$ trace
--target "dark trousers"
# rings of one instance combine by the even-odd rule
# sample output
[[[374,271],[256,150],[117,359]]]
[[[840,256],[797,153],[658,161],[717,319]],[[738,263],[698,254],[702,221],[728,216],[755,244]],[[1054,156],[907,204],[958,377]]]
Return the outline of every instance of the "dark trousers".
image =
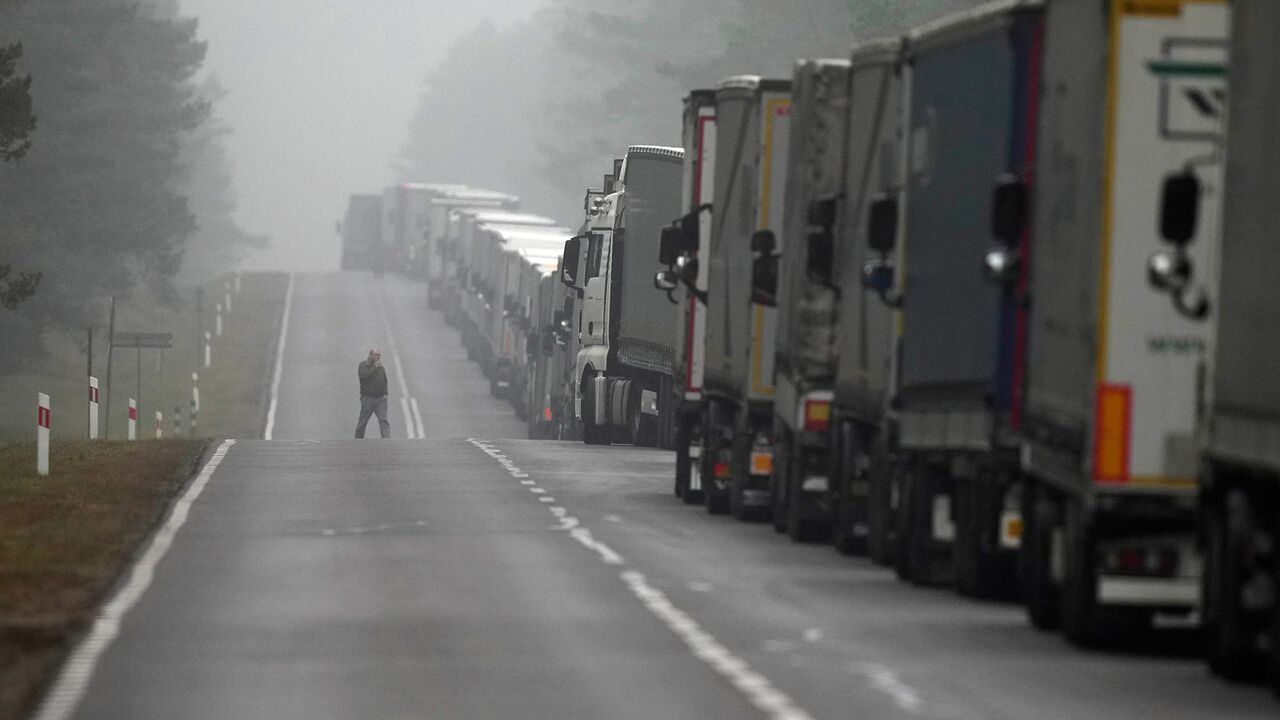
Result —
[[[355,432],[355,439],[362,439],[365,435],[365,429],[372,415],[377,414],[382,439],[390,438],[390,424],[387,418],[387,412],[388,404],[386,396],[376,397],[361,396],[361,407],[358,421]]]

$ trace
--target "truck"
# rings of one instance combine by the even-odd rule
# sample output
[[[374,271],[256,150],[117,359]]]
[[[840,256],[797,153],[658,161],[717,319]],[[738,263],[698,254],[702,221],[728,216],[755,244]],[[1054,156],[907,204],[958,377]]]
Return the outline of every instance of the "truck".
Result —
[[[527,312],[527,304],[520,301],[519,290],[523,263],[545,266],[555,263],[564,243],[573,233],[566,228],[501,225],[484,225],[481,236],[483,261],[479,270],[487,301],[481,322],[482,346],[480,350],[481,364],[490,380],[491,394],[500,399],[510,399],[518,361],[519,320],[522,312]]]
[[[617,176],[618,188],[588,209],[587,230],[565,242],[561,279],[583,295],[576,327],[581,344],[575,363],[576,392],[574,416],[582,422],[585,443],[602,446],[618,440],[655,447],[673,421],[669,385],[677,332],[667,314],[653,312],[653,285],[655,273],[662,269],[657,255],[662,228],[680,213],[683,148],[633,144],[627,152]]]
[[[701,428],[700,471],[706,508],[710,513],[729,513],[742,520],[766,515],[772,505],[774,360],[773,353],[777,313],[769,276],[775,273],[782,219],[790,115],[791,81],[738,75],[722,81],[716,91],[716,135],[713,219],[706,258],[698,261],[707,265],[705,356]]]
[[[446,320],[460,330],[470,359],[482,359],[483,345],[480,333],[484,305],[478,284],[482,265],[481,253],[486,247],[484,233],[485,228],[552,227],[556,221],[541,216],[483,208],[466,207],[452,211],[446,243],[446,270],[444,275],[442,304]]]
[[[888,287],[870,282],[880,299],[894,310],[895,333],[887,431],[891,462],[890,498],[896,485],[894,565],[902,578],[918,584],[952,584],[964,594],[1013,597],[1016,593],[1016,561],[1021,539],[1020,388],[1024,378],[1030,239],[1022,208],[1031,194],[1041,46],[1044,29],[1044,4],[1039,0],[999,0],[924,25],[907,34],[903,62],[904,161],[899,163],[901,233],[878,273],[895,268],[896,280]],[[876,250],[882,238],[867,237]]]
[[[1280,614],[1276,590],[1280,585],[1280,387],[1273,365],[1280,350],[1280,289],[1267,271],[1280,266],[1280,246],[1274,239],[1280,223],[1280,150],[1271,139],[1280,117],[1280,43],[1280,4],[1266,0],[1234,0],[1232,7],[1229,83],[1221,252],[1218,266],[1198,263],[1188,245],[1205,241],[1189,230],[1209,231],[1202,205],[1213,202],[1215,178],[1197,164],[1171,174],[1166,183],[1160,226],[1169,246],[1150,260],[1157,279],[1175,269],[1176,278],[1158,283],[1183,305],[1176,295],[1192,293],[1190,305],[1204,304],[1216,320],[1216,340],[1209,358],[1200,427],[1202,453],[1199,500],[1200,537],[1205,561],[1202,606],[1208,663],[1214,672],[1233,680],[1264,676],[1280,691]],[[1221,72],[1220,58],[1195,58],[1202,91],[1214,92],[1219,86],[1203,81]],[[1196,301],[1198,279],[1216,270],[1219,276],[1215,295]]]
[[[1034,251],[1028,259],[1032,288],[1027,310],[1028,351],[1022,415],[1023,535],[1020,573],[1030,620],[1040,627],[1060,627],[1072,643],[1092,645],[1174,623],[1195,624],[1200,609],[1202,565],[1196,542],[1198,484],[1197,419],[1216,321],[1203,298],[1216,296],[1222,197],[1221,137],[1230,7],[1222,2],[1191,0],[1157,2],[1055,0],[1048,5],[1035,162],[1036,191],[1030,202]],[[1159,227],[1161,197],[1193,173],[1206,189],[1198,203],[1199,223],[1191,228]],[[1224,371],[1248,367],[1266,335],[1259,335],[1242,355],[1218,355]],[[1162,236],[1179,238],[1180,261],[1173,269],[1155,262]],[[1226,302],[1238,316],[1255,312],[1251,293]],[[1148,289],[1148,278],[1168,284],[1176,301]],[[1231,408],[1231,386],[1223,384],[1217,401]],[[1236,386],[1248,393],[1271,392],[1264,384]],[[1198,267],[1197,278],[1187,282],[1179,267]],[[1272,291],[1253,284],[1249,291],[1264,299]]]
[[[847,517],[851,502],[834,505],[828,501],[846,488],[830,483],[831,463],[829,434],[832,402],[834,398],[836,304],[840,294],[831,280],[832,252],[831,224],[812,216],[811,211],[827,210],[842,196],[846,161],[845,136],[848,124],[850,61],[841,59],[799,61],[794,72],[782,237],[786,249],[778,258],[776,298],[778,322],[775,344],[776,391],[773,424],[779,460],[774,469],[775,503],[778,526],[798,541],[808,533],[825,534],[826,527],[837,532],[831,538],[841,553],[853,553],[866,541],[865,522]],[[831,522],[837,506],[844,513],[838,522]]]
[[[516,214],[520,207],[519,197],[495,191],[471,188],[462,188],[436,194],[428,198],[426,211],[427,215],[425,232],[417,239],[422,243],[420,250],[415,253],[420,265],[419,271],[428,283],[428,303],[431,308],[441,308],[444,296],[446,279],[449,268],[447,247],[450,218],[454,211],[465,208],[483,210],[496,214],[509,213]]]
[[[410,274],[418,261],[419,237],[423,236],[427,228],[427,205],[430,198],[439,194],[465,190],[466,186],[453,184],[434,184],[405,182],[384,188],[382,195],[382,213],[379,251],[374,259],[375,269],[382,271],[388,270]]]
[[[522,405],[529,439],[548,439],[557,437],[557,411],[553,399],[553,392],[558,379],[564,375],[564,364],[556,362],[567,335],[564,323],[564,304],[568,288],[558,281],[558,270],[562,262],[558,255],[553,267],[528,267],[522,271],[521,294],[527,294],[526,287],[533,281],[531,311],[523,331],[523,346],[525,355]]]
[[[700,462],[701,442],[702,393],[705,361],[707,266],[698,259],[708,257],[714,187],[716,131],[715,90],[693,90],[684,100],[683,133],[684,156],[681,217],[662,232],[658,262],[668,268],[655,276],[655,287],[667,294],[673,306],[677,331],[676,351],[671,372],[671,402],[675,420],[675,435],[672,441],[676,454],[674,494],[690,505],[704,502]]]
[[[350,197],[349,204],[339,228],[342,241],[340,266],[342,270],[350,271],[359,270],[371,270],[373,266],[374,256],[378,249],[381,236],[382,200],[381,195],[371,194],[357,194]]]

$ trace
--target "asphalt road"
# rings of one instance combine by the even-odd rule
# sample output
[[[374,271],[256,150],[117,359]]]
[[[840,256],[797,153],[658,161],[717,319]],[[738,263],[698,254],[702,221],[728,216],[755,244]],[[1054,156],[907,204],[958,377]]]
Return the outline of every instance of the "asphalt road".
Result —
[[[1263,688],[1230,686],[1209,676],[1201,661],[1184,653],[1085,653],[1028,626],[1020,609],[902,585],[886,570],[839,556],[827,546],[792,545],[763,525],[745,525],[680,504],[670,495],[672,456],[659,451],[528,440],[507,406],[489,398],[487,384],[438,315],[427,310],[421,285],[357,275],[314,275],[296,278],[273,438],[231,445],[115,636],[93,663],[66,714],[81,718],[793,718],[1097,719],[1102,718],[1219,719],[1276,718],[1280,707]],[[355,366],[372,344],[382,348],[391,379],[392,441],[351,440],[357,406]]]

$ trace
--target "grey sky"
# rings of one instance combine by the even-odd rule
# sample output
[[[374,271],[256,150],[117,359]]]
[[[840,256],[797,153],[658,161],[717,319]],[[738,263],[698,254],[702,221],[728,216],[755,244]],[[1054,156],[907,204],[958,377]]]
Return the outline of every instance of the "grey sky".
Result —
[[[350,193],[375,191],[390,181],[392,156],[401,148],[425,73],[453,39],[487,16],[501,23],[525,17],[545,0],[182,0],[185,12],[200,18],[200,36],[210,44],[205,69],[216,74],[230,94],[216,110],[234,129],[229,148],[235,167],[240,223],[249,231],[270,234],[273,248],[250,260],[250,267],[314,270],[336,269],[338,250],[334,227]]]

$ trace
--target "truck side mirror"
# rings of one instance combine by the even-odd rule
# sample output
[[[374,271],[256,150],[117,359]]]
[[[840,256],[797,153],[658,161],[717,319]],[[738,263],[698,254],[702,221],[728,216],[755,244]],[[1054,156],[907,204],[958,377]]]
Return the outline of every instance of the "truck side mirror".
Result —
[[[668,270],[664,270],[655,274],[654,283],[655,288],[661,291],[668,292],[674,291],[678,286],[678,277],[674,271]]]
[[[810,204],[808,210],[808,225],[817,226],[828,230],[834,226],[836,219],[836,198],[833,196],[814,199]]]
[[[1024,230],[1027,208],[1027,186],[1015,176],[1008,173],[998,179],[993,199],[991,231],[993,235],[1007,246],[1011,247],[1017,244]]]
[[[871,250],[883,254],[892,251],[896,243],[896,239],[898,219],[898,204],[896,198],[883,193],[872,197],[868,215],[867,241]]]
[[[577,281],[579,260],[582,236],[577,236],[565,241],[563,260],[561,267],[561,282],[570,288],[579,289]]]
[[[1184,172],[1166,177],[1163,188],[1161,207],[1160,229],[1162,237],[1169,243],[1179,246],[1183,246],[1189,243],[1196,233],[1201,190],[1200,181],[1194,173],[1189,170]]]
[[[823,283],[830,283],[832,272],[834,249],[834,241],[832,233],[826,229],[819,232],[811,233],[808,237],[807,274]]]
[[[759,257],[754,260],[752,268],[752,302],[770,307],[776,307],[776,295],[777,289],[779,256],[770,254]]]
[[[668,267],[673,266],[683,250],[685,242],[682,231],[677,225],[671,225],[663,228],[660,236],[659,263]]]
[[[751,248],[752,252],[757,254],[761,257],[769,257],[775,254],[777,244],[775,235],[772,230],[764,229],[754,233],[751,240]]]

